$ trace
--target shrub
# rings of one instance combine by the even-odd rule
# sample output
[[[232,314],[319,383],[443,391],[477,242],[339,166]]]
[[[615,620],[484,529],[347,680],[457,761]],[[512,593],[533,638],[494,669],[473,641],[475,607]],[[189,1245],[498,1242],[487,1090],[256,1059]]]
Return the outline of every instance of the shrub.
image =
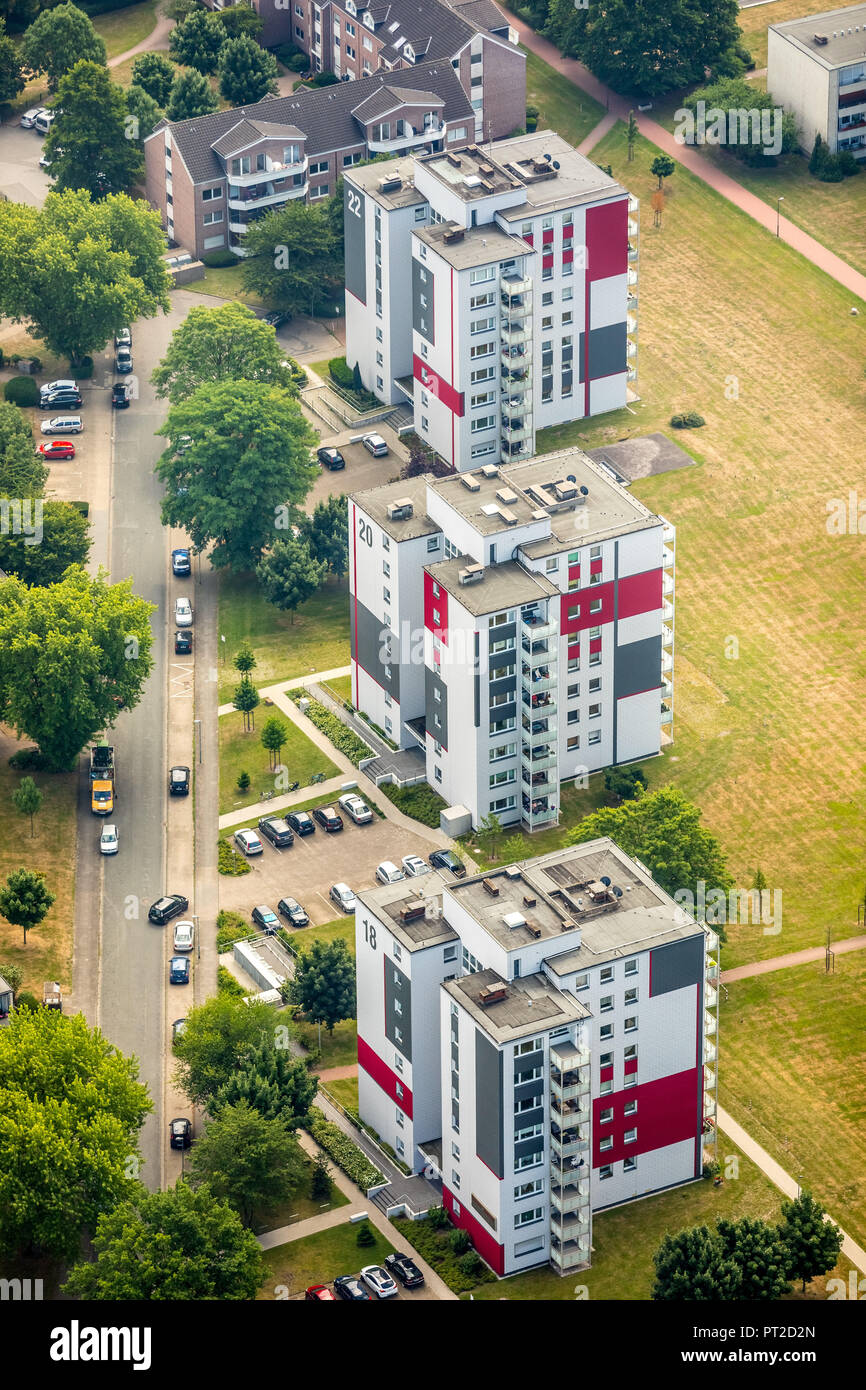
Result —
[[[375,1244],[375,1237],[367,1221],[359,1223],[356,1234],[356,1244],[362,1248],[368,1247]]]
[[[382,783],[380,789],[404,814],[418,820],[423,824],[438,829],[440,824],[440,811],[446,807],[447,802],[426,783],[421,783],[406,787],[399,787],[392,783]]]
[[[315,87],[322,87],[337,83],[340,79],[332,72],[321,72],[314,75],[309,84]]]
[[[449,1234],[449,1241],[451,1248],[456,1254],[461,1255],[469,1251],[471,1244],[470,1238],[468,1232],[460,1228],[456,1228]]]
[[[76,376],[86,380],[92,378],[94,370],[94,363],[93,358],[89,356],[85,356],[75,366],[75,370]]]
[[[272,47],[270,50],[280,63],[287,67],[291,65],[291,60],[299,55],[303,57],[306,65],[309,65],[309,60],[301,52],[293,42],[288,41]]]
[[[8,759],[9,766],[16,770],[23,771],[42,771],[47,770],[48,765],[44,756],[38,748],[31,747],[19,750]]]
[[[433,1228],[437,1230],[443,1229],[449,1226],[450,1222],[450,1218],[448,1212],[444,1206],[440,1205],[429,1209],[426,1219]]]
[[[18,376],[10,379],[6,384],[4,390],[4,396],[7,401],[20,407],[34,407],[38,405],[40,397],[39,389],[35,380],[28,376]]]
[[[646,789],[648,782],[646,776],[640,768],[611,766],[604,771],[604,783],[606,790],[611,792],[622,800],[629,800],[634,799],[640,794],[638,788]]]
[[[230,876],[239,876],[251,872],[251,867],[245,858],[234,850],[227,838],[220,837],[218,841],[218,873]]]
[[[240,263],[238,259],[230,250],[224,249],[205,253],[201,258],[204,265],[209,268],[220,268],[235,267]]]
[[[309,66],[309,59],[304,53],[296,53],[291,57],[286,65],[292,72],[300,74],[308,70]]]
[[[699,428],[705,425],[705,418],[696,412],[691,411],[673,415],[670,419],[670,426],[676,429],[695,428]]]
[[[40,1008],[40,1001],[30,992],[25,991],[18,994],[15,1004],[16,1009],[28,1008],[26,1009],[36,1010]]]
[[[337,384],[348,390],[352,390],[354,386],[354,373],[348,365],[345,357],[338,357],[328,361],[328,366],[331,377]]]
[[[362,739],[351,730],[347,728],[337,716],[331,713],[317,701],[311,700],[307,716],[316,727],[357,767],[364,758],[372,756],[372,751]],[[300,698],[305,692],[290,692],[291,698]]]
[[[317,1143],[363,1192],[383,1182],[383,1176],[354,1142],[336,1125],[325,1119],[321,1112],[313,1108],[305,1126]]]
[[[229,950],[235,942],[251,935],[252,929],[239,913],[223,909],[218,913],[216,921],[217,931],[216,940],[217,950],[220,954]]]
[[[461,1274],[471,1279],[474,1283],[478,1283],[478,1278],[484,1268],[482,1262],[474,1250],[469,1250],[457,1261],[457,1266]]]
[[[428,1219],[416,1221],[397,1217],[392,1223],[455,1293],[467,1292],[480,1284],[494,1282],[495,1276],[471,1249],[458,1256],[452,1248],[448,1235],[431,1223],[428,1212]]]
[[[244,792],[249,789],[251,782],[250,774],[245,770],[240,772],[236,784],[239,791]]]
[[[309,379],[307,373],[299,363],[292,357],[288,357],[287,360],[289,367],[292,382],[299,388],[306,386]]]
[[[527,132],[532,132],[537,128],[537,124],[540,112],[538,107],[529,103],[526,107],[526,128]]]
[[[240,998],[246,996],[247,992],[240,983],[224,965],[218,965],[218,992]]]
[[[858,175],[860,171],[860,163],[849,150],[844,150],[839,152],[837,156],[838,164],[844,178]]]

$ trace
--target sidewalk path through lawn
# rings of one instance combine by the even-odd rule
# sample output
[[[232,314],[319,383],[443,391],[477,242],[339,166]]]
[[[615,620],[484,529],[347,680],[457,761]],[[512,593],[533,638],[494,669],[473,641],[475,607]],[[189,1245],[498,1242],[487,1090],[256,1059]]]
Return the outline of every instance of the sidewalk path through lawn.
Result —
[[[107,64],[109,68],[119,66],[129,59],[143,52],[159,49],[168,50],[168,36],[175,22],[161,13],[155,26],[147,37],[128,50],[110,59]]]
[[[721,972],[720,979],[722,983],[727,984],[746,978],[811,962],[824,961],[826,946],[818,946],[757,962]],[[842,954],[866,948],[866,935],[859,935],[831,945],[832,951],[836,954]]]
[[[632,103],[612,91],[576,60],[563,57],[556,48],[509,11],[509,23],[518,32],[521,43],[576,86],[606,106],[607,114],[578,148],[586,156],[618,118],[627,122],[630,110],[634,109],[640,134],[775,235],[777,228],[777,210],[747,190],[708,161],[696,150],[678,143],[672,134],[646,114],[639,113]],[[866,301],[866,277],[784,217],[778,219],[779,237],[857,297]]]
[[[319,1081],[323,1081],[348,1079],[356,1077],[357,1073],[357,1064],[352,1064],[314,1072]]]
[[[799,1190],[798,1183],[729,1115],[719,1106],[717,1112],[717,1126],[754,1162],[776,1187],[780,1189],[788,1199],[796,1199]],[[842,1253],[861,1272],[866,1274],[866,1252],[843,1231]],[[826,1218],[839,1225],[830,1215],[826,1213]]]

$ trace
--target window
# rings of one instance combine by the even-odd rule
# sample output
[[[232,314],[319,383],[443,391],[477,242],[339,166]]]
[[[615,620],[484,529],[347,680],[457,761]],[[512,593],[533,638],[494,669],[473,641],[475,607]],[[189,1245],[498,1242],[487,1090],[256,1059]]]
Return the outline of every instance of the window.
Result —
[[[532,1195],[537,1195],[543,1192],[544,1188],[544,1180],[540,1178],[523,1183],[514,1188],[514,1196],[515,1200],[521,1200]]]
[[[625,1159],[623,1163],[623,1172],[634,1172],[637,1167],[637,1160],[632,1157]]]
[[[590,719],[596,719],[601,717],[601,704],[593,704],[589,706],[588,715]]]
[[[629,1143],[636,1142],[637,1138],[637,1128],[633,1128],[626,1131],[623,1137],[625,1143]]]
[[[631,1044],[624,1049],[624,1060],[628,1061],[633,1060],[637,1060],[638,1052],[637,1045]]]
[[[626,976],[636,975],[638,972],[638,963],[637,959],[633,958],[625,961],[625,965],[624,972]]]
[[[588,974],[580,974],[575,977],[574,987],[576,991],[579,991],[588,988]]]
[[[329,193],[329,185],[326,183],[310,187],[309,196],[311,201],[327,197]]]
[[[604,1041],[612,1039],[614,1035],[614,1025],[611,1023],[600,1026],[600,1039]]]
[[[489,760],[491,763],[496,761],[514,756],[516,752],[516,743],[507,743],[505,744],[495,745],[489,749]]]
[[[574,751],[580,748],[580,737],[578,735],[568,737],[566,746],[568,751]]]
[[[442,782],[442,772],[441,767],[436,766],[434,769],[434,776],[436,781],[440,783]]]
[[[491,290],[471,297],[470,300],[470,310],[475,311],[483,308],[492,306],[495,301],[495,295]]]
[[[602,683],[600,677],[591,678],[589,682],[589,693],[596,693],[600,692]]]
[[[637,1016],[627,1016],[624,1021],[624,1031],[627,1032],[636,1030],[638,1026]]]
[[[519,1171],[541,1165],[544,1161],[544,1157],[543,1152],[538,1152],[515,1159],[514,1166],[515,1171]]]
[[[601,545],[593,545],[590,549],[590,559],[597,559],[601,558]]]
[[[203,203],[204,202],[223,198],[223,187],[218,185],[203,189],[201,195]]]
[[[589,731],[588,742],[591,745],[600,744],[602,737],[602,733],[600,729]]]
[[[637,1113],[637,1107],[638,1103],[636,1099],[631,1099],[633,1100],[626,1101],[624,1105],[624,1115],[632,1115]]]
[[[470,271],[470,284],[472,285],[494,280],[496,275],[496,268],[493,265],[474,269]]]
[[[572,324],[573,320],[573,315],[572,311],[565,311],[562,315],[562,322],[563,326]]]
[[[451,1151],[453,1157],[459,1160],[460,1156],[460,1149],[458,1145],[452,1141]]]
[[[470,403],[472,410],[486,405],[493,404],[496,398],[496,393],[493,389],[470,396],[472,397]]]
[[[546,316],[542,318],[542,322],[541,324],[542,330],[551,329],[553,325],[553,320],[552,316]]]
[[[610,983],[614,977],[614,971],[612,966],[602,967],[600,974],[600,983]]]
[[[383,587],[383,599],[385,603],[390,604],[391,600],[390,590],[386,587]]]
[[[627,1005],[636,1004],[638,1001],[638,992],[637,988],[626,989],[624,1003]]]
[[[579,683],[574,683],[567,686],[567,699],[573,699],[578,698],[580,694],[580,687]]]
[[[495,342],[491,341],[474,345],[470,349],[470,358],[475,359],[488,356],[495,350]]]
[[[599,1180],[605,1180],[611,1178],[613,1175],[613,1170],[612,1165],[602,1165],[599,1170]]]
[[[613,1089],[613,1082],[611,1079],[600,1082],[600,1095],[608,1095],[612,1093]]]
[[[599,613],[602,609],[602,599],[592,599],[590,602],[590,613],[592,614]]]
[[[579,722],[580,714],[579,710],[569,710],[567,714],[567,724],[572,725]]]
[[[204,213],[203,222],[205,226],[209,225],[222,223],[224,219],[224,214],[222,210],[217,211],[212,211]]]
[[[602,996],[600,1000],[600,1012],[608,1012],[613,1010],[613,995]]]
[[[447,138],[448,143],[452,143],[466,139],[467,130],[464,126],[451,129],[448,131]]]
[[[311,175],[324,174],[329,171],[329,160],[322,160],[315,163],[311,163],[309,166],[309,172]],[[290,162],[294,161],[286,161]]]
[[[613,1064],[613,1052],[607,1052],[599,1055],[599,1064],[600,1068],[604,1068]]]
[[[394,1063],[395,1069],[399,1072],[403,1072],[403,1059],[400,1054],[394,1053]]]
[[[427,552],[429,553],[438,551],[440,547],[440,538],[437,534],[427,538]]]
[[[613,1136],[605,1136],[599,1140],[599,1151],[607,1151],[613,1148]]]
[[[384,550],[389,550],[390,546],[389,538],[383,534],[382,539],[382,546]]]
[[[514,809],[516,804],[516,799],[514,794],[506,797],[491,801],[489,809],[495,813]]]
[[[513,784],[516,780],[516,769],[507,769],[492,774],[489,779],[489,785],[491,789],[506,785]]]
[[[471,458],[475,458],[491,454],[496,451],[496,443],[495,440],[472,446],[470,453]]]
[[[482,968],[481,964],[468,949],[467,947],[463,946],[462,951],[462,967],[465,973],[478,973]]]
[[[425,220],[427,212],[427,205],[420,205],[415,208],[414,213],[414,219],[415,223],[421,223]]]
[[[514,1108],[514,1113],[518,1114],[532,1110],[537,1108],[539,1103],[538,1099],[534,1097],[530,1097],[523,1100],[515,1101]],[[519,965],[519,961],[515,963],[515,977],[517,977],[517,971],[516,967]]]
[[[458,1173],[456,1170],[452,1170],[452,1183],[453,1187],[459,1189],[460,1185],[460,1178]]]
[[[562,301],[569,301],[573,299],[573,287],[563,287],[560,296]]]
[[[471,423],[471,433],[480,432],[494,427],[495,423],[495,415],[482,415],[474,418]]]
[[[544,1207],[537,1207],[515,1214],[514,1221],[515,1228],[519,1228],[533,1223],[542,1220],[544,1212]]]
[[[472,385],[491,380],[495,377],[495,371],[494,367],[490,366],[489,367],[479,368],[472,371],[470,375],[470,381]]]
[[[225,237],[221,235],[207,238],[204,239],[203,245],[205,250],[218,248],[224,246],[225,242]]]
[[[599,1123],[608,1123],[612,1122],[614,1113],[613,1107],[608,1107],[600,1111],[599,1118]]]

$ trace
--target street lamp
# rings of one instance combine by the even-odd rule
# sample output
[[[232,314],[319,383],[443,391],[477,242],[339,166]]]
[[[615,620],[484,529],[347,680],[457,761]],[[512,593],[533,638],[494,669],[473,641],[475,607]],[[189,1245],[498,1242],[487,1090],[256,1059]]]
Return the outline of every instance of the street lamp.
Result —
[[[780,203],[785,200],[783,195],[777,198],[777,219],[776,234],[778,238],[780,235]]]

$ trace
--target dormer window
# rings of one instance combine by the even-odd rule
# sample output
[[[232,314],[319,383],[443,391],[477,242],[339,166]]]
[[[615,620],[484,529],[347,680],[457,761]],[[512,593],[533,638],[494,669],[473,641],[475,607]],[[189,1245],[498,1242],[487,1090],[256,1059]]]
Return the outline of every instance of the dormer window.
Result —
[[[410,44],[407,44],[403,50],[405,59],[410,62],[414,63],[415,59],[415,54]]]
[[[356,6],[352,0],[345,0],[344,8],[348,14],[355,16],[357,12]]]
[[[231,174],[235,176],[242,176],[250,174],[252,170],[251,156],[244,156],[231,161]]]
[[[375,23],[372,15],[369,11],[365,11],[363,17],[363,24],[371,30],[375,30]]]

